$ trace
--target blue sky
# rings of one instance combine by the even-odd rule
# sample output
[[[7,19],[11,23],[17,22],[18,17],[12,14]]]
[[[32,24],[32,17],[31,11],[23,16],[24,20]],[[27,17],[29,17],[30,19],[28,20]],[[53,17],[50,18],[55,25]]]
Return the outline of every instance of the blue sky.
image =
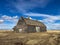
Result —
[[[60,0],[0,0],[0,29],[11,29],[17,24],[18,20],[21,16],[26,17],[30,16],[30,18],[34,20],[38,20],[42,22],[46,25],[48,30],[54,30],[52,29],[56,30],[60,30]]]

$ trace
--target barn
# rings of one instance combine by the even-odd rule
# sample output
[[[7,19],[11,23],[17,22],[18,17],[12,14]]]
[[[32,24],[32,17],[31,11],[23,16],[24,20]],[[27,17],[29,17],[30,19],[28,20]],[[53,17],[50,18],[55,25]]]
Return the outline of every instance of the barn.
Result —
[[[13,29],[15,33],[16,32],[25,32],[29,33],[32,32],[30,33],[35,32],[46,32],[47,30],[46,31],[46,27],[42,22],[35,20],[31,20],[33,19],[21,17],[18,21],[17,25],[16,26],[15,25]]]

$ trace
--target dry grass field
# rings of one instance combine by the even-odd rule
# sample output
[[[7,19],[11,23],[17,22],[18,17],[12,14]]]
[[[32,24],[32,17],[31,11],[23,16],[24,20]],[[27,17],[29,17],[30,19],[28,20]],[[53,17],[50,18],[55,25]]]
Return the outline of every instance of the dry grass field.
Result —
[[[46,32],[33,33],[15,33],[11,31],[5,31],[7,30],[1,31],[0,29],[0,45],[60,45],[60,31],[50,31],[50,30]]]

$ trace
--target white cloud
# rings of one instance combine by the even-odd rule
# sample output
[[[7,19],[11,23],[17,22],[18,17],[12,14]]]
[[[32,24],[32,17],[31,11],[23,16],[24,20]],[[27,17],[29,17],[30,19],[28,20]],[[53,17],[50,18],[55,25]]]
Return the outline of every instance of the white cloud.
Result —
[[[44,19],[40,20],[38,20],[44,23],[47,27],[47,29],[60,29],[60,23],[59,22],[55,23],[57,20],[60,20],[60,14],[58,17],[56,14],[56,16],[44,14],[32,13],[26,13],[25,15],[37,17],[42,17]]]
[[[17,19],[18,17],[19,16],[15,16],[11,17],[12,16],[3,15],[2,18],[5,19]]]
[[[8,24],[2,23],[0,25],[0,29],[5,29],[3,30],[8,29],[12,29],[14,27],[15,23],[14,24],[10,24],[6,23]]]
[[[11,16],[3,15],[2,18],[3,19],[9,20],[13,18]]]
[[[50,23],[45,25],[47,26],[47,27],[50,31],[51,29],[54,30],[52,29],[56,30],[60,30],[60,23]]]
[[[56,20],[60,20],[60,16],[55,15],[57,16],[55,16],[44,14],[32,13],[27,13],[23,15],[34,16],[39,17],[43,17],[45,18],[41,21],[48,22],[55,22]]]
[[[19,17],[17,16],[13,16],[14,19],[17,19]]]
[[[18,19],[18,16],[13,16],[13,17],[5,15],[4,15],[0,18],[6,21],[15,22],[16,21],[17,23]]]
[[[47,27],[47,29],[60,29],[60,23],[57,22],[56,24],[55,21],[60,20],[60,16],[55,15],[57,16],[55,16],[43,14],[40,14],[36,13],[38,14],[34,13],[27,13],[29,14],[24,14],[28,16],[33,16],[42,17],[44,19],[38,20],[44,23]],[[1,24],[0,23],[0,28],[11,28],[16,25],[19,17],[17,16],[11,16],[13,17],[10,16],[5,15],[1,16],[0,20],[1,18],[0,22],[3,22],[3,20],[6,21],[12,22],[12,24],[3,24],[5,23]],[[34,19],[30,17],[31,19],[36,20]],[[7,27],[4,27],[5,26]]]
[[[0,20],[0,23],[3,23],[4,21],[5,20]]]
[[[1,19],[0,22],[0,29],[11,29],[12,28],[17,24],[18,20],[19,17],[17,16],[12,16],[2,15],[0,19]],[[10,24],[8,23],[9,22],[10,22]],[[5,23],[6,21],[7,23]],[[8,21],[8,22],[7,22],[7,21]]]

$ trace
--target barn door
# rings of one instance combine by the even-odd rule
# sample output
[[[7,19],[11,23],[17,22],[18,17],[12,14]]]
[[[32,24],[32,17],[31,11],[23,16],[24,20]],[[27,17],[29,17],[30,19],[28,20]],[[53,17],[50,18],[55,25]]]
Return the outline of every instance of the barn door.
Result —
[[[36,27],[36,32],[40,32],[40,27]]]

